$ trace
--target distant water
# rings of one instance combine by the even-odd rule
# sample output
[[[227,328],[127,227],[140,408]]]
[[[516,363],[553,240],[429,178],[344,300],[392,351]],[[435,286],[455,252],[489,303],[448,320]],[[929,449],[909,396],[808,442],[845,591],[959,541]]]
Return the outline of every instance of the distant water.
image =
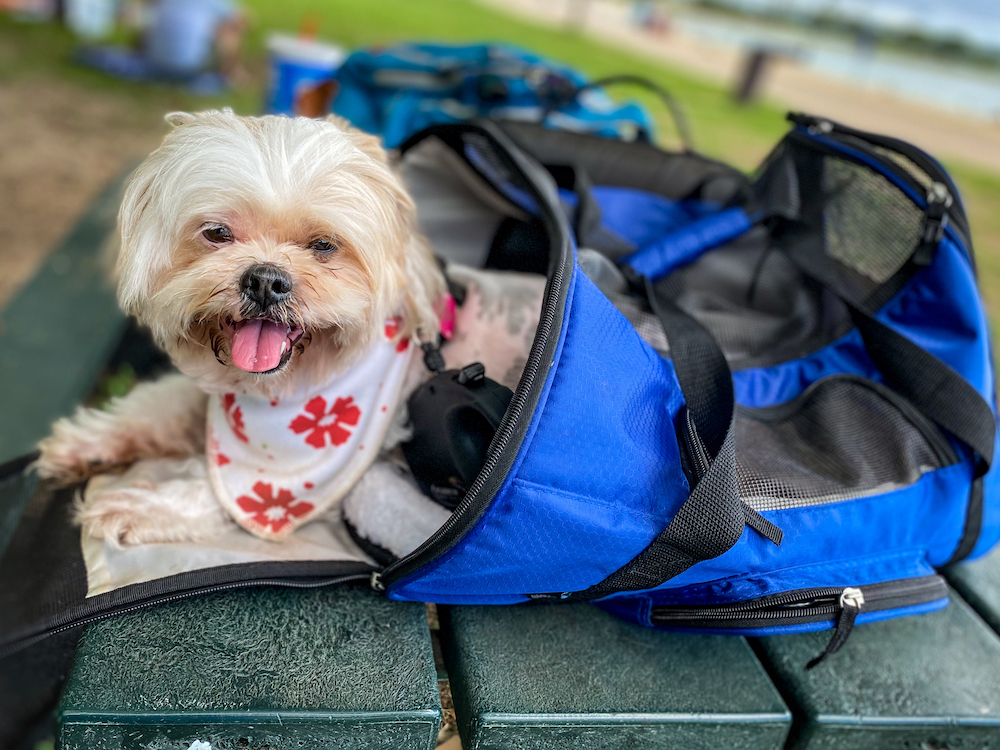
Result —
[[[713,41],[749,48],[761,46],[783,49],[797,56],[803,64],[831,76],[890,91],[897,95],[936,106],[976,115],[1000,122],[1000,71],[943,62],[938,59],[888,52],[875,52],[831,37],[796,29],[710,16],[684,14],[674,19],[675,25],[683,32]],[[829,0],[824,6],[840,14],[866,18],[885,26],[922,29],[939,33],[959,33],[958,26],[967,15],[970,26],[963,36],[979,44],[973,35],[995,23],[995,31],[987,35],[991,44],[1000,50],[1000,0],[951,0],[947,2],[932,0],[870,0]],[[816,11],[822,4],[816,0],[738,0],[748,10],[765,6]]]
[[[957,36],[983,47],[1000,50],[1000,0],[729,0],[734,4],[749,9],[768,8],[803,12],[813,14],[825,11],[889,28],[916,29],[941,35]]]

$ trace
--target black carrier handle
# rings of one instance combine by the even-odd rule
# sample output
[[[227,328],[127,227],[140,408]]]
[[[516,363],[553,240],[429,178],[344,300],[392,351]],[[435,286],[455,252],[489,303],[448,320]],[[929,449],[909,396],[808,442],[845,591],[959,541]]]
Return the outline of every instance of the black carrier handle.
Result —
[[[694,143],[686,117],[676,99],[665,88],[645,77],[632,74],[616,74],[591,81],[570,91],[566,94],[550,101],[543,110],[539,122],[544,123],[550,115],[564,105],[577,100],[580,95],[586,91],[615,85],[628,84],[640,86],[656,94],[670,113],[683,148],[684,152],[695,152]]]

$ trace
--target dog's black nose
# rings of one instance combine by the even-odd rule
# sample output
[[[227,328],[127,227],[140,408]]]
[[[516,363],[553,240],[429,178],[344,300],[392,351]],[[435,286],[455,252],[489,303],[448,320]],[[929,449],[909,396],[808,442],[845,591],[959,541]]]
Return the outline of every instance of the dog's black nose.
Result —
[[[248,268],[241,277],[240,286],[242,294],[262,312],[266,312],[269,308],[286,300],[290,295],[292,288],[291,282],[285,273],[275,266],[268,264],[260,264]]]

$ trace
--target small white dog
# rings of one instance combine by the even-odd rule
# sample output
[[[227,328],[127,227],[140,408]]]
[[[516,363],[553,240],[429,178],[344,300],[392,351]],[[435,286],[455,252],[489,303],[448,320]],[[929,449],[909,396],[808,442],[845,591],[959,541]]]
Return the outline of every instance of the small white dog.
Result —
[[[248,531],[278,541],[343,497],[376,459],[382,444],[393,441],[393,422],[402,401],[423,375],[411,341],[436,341],[446,283],[418,228],[415,207],[376,139],[338,119],[238,118],[230,112],[168,115],[173,130],[130,179],[120,213],[121,247],[117,265],[121,306],[148,327],[181,373],[139,387],[105,411],[85,409],[55,425],[52,435],[40,444],[39,474],[65,483],[123,470],[142,460],[149,478],[133,478],[130,488],[78,506],[78,520],[92,536],[126,544],[195,540],[230,522],[219,506]],[[207,474],[217,503],[185,490],[169,491],[178,460],[207,455]],[[539,276],[527,306],[535,312],[512,333],[522,358],[533,336],[544,283]],[[446,357],[450,366],[481,354],[467,336]],[[512,386],[521,374],[499,362],[492,367]],[[143,459],[173,459],[172,469]]]

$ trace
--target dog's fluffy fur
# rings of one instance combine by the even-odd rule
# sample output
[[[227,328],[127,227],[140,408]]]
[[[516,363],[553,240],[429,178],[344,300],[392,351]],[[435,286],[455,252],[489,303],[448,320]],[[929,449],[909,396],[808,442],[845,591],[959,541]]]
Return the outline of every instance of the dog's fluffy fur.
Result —
[[[445,291],[442,274],[417,228],[415,208],[377,139],[352,128],[340,119],[314,120],[274,117],[244,118],[225,112],[168,115],[173,130],[130,178],[119,216],[121,246],[117,264],[120,304],[149,328],[182,374],[139,387],[105,411],[85,409],[55,425],[52,435],[41,443],[38,470],[43,477],[69,482],[123,468],[141,459],[196,456],[204,452],[206,393],[235,392],[276,398],[322,382],[352,363],[380,333],[387,317],[401,316],[399,335],[428,341],[439,329],[435,306]],[[271,264],[286,274],[293,288],[287,300],[266,314],[289,328],[288,352],[274,372],[249,373],[232,364],[232,326],[253,315],[239,284],[244,271],[257,264]],[[133,543],[197,537],[197,522],[167,531],[138,518],[134,503],[124,502],[101,509],[81,507],[78,516],[92,535]],[[319,239],[335,250],[322,254],[315,249]]]

